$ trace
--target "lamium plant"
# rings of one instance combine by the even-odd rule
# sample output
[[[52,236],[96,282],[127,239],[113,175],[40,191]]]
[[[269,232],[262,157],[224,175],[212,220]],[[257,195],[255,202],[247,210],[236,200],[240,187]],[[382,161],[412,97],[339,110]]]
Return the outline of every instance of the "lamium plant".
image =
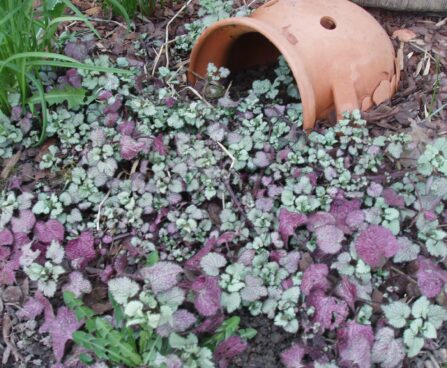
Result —
[[[298,91],[283,57],[272,68],[261,70],[246,88],[237,85],[238,76],[210,63],[203,90],[193,92],[184,85],[182,70],[161,65],[147,81],[145,71],[131,58],[84,55],[87,69],[62,71],[41,70],[41,76],[56,90],[82,89],[82,97],[49,102],[46,132],[50,141],[37,150],[33,147],[41,137],[32,111],[10,95],[12,110],[0,115],[0,158],[2,165],[18,156],[7,183],[0,182],[0,284],[8,288],[28,279],[30,293],[16,317],[32,326],[40,339],[48,333],[56,367],[70,362],[96,367],[111,366],[171,368],[183,367],[229,367],[233,358],[249,349],[257,332],[246,325],[251,317],[261,318],[284,333],[292,343],[277,358],[286,367],[373,367],[394,368],[409,365],[414,357],[433,351],[446,321],[445,286],[447,172],[445,168],[445,138],[429,142],[417,160],[406,159],[411,137],[402,133],[377,136],[358,111],[347,112],[336,125],[315,128],[309,135],[301,129],[303,113]],[[206,24],[233,13],[231,1],[201,1],[203,19],[185,27],[193,33],[177,37],[171,46],[172,57],[179,58]],[[110,74],[106,70],[117,67],[127,70],[125,75]]]

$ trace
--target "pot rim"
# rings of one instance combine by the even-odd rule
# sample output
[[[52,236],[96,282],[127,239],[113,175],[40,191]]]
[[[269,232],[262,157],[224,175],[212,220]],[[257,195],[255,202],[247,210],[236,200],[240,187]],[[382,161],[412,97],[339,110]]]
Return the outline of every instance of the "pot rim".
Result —
[[[291,70],[298,88],[301,100],[303,111],[303,130],[309,130],[314,127],[316,119],[316,103],[314,89],[306,72],[304,65],[299,54],[293,50],[292,45],[288,46],[288,41],[280,31],[264,21],[249,17],[235,17],[225,19],[217,22],[207,28],[198,39],[192,50],[190,58],[190,65],[188,74],[188,78],[191,83],[195,83],[196,77],[193,72],[195,68],[196,61],[207,38],[218,29],[230,26],[240,26],[247,27],[262,35],[274,45],[285,59]]]

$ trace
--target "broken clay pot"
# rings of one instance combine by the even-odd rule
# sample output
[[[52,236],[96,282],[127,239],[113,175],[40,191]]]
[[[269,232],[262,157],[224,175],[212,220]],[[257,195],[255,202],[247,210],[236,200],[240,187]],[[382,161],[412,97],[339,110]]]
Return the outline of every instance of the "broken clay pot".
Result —
[[[303,108],[304,129],[310,129],[314,127],[316,119],[327,119],[334,110],[339,118],[345,112],[357,109],[366,110],[389,99],[396,91],[399,79],[399,66],[392,43],[385,31],[371,15],[360,7],[347,0],[272,0],[252,13],[250,17],[239,17],[222,20],[207,28],[198,40],[192,51],[188,76],[190,82],[195,83],[197,76],[206,76],[207,64],[212,63],[219,67],[224,66],[235,72],[261,65],[275,63],[280,55],[283,55],[292,71],[300,92]]]

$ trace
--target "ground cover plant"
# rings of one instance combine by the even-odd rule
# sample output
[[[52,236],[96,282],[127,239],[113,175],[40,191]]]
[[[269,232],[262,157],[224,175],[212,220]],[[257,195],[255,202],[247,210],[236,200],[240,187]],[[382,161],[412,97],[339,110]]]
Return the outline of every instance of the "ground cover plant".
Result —
[[[39,76],[43,66],[49,67],[78,68],[90,68],[73,58],[55,52],[61,44],[57,42],[58,37],[57,30],[59,25],[68,22],[79,21],[84,23],[94,33],[99,36],[90,21],[68,0],[43,1],[37,6],[33,0],[25,0],[15,1],[9,0],[0,5],[0,109],[3,114],[9,115],[13,106],[17,108],[19,101],[23,108],[27,103],[32,113],[37,114],[38,104],[42,114],[39,124],[41,128],[41,135],[38,143],[42,143],[45,138],[47,119],[47,105],[67,100],[75,101],[83,97],[79,90],[75,90],[69,86],[62,90],[45,91],[45,88],[52,88]],[[74,15],[65,15],[67,10],[71,11]],[[121,72],[123,71],[109,69],[109,72]],[[19,96],[13,92],[20,92]]]
[[[76,89],[79,98],[49,102],[45,144],[35,148],[41,137],[37,115],[20,102],[20,90],[9,91],[10,114],[1,116],[0,149],[3,170],[0,191],[0,281],[5,312],[3,322],[20,340],[5,339],[4,364],[12,361],[12,366],[99,367],[227,367],[255,341],[257,331],[244,324],[244,316],[263,317],[290,337],[290,342],[280,355],[277,367],[399,367],[411,364],[415,358],[436,351],[447,315],[445,307],[446,259],[447,139],[441,136],[419,145],[413,135],[402,132],[374,135],[359,111],[348,112],[336,125],[323,126],[308,135],[301,130],[302,107],[288,67],[282,57],[269,73],[262,72],[244,91],[228,84],[235,78],[228,70],[210,64],[201,89],[186,88],[181,67],[154,65],[153,77],[141,64],[130,58],[85,53],[82,62],[90,67],[79,69],[39,70],[39,77],[55,90]],[[202,28],[211,21],[234,14],[247,13],[247,6],[234,10],[230,2],[201,2],[200,19],[192,19],[188,26],[198,32],[177,36],[171,47],[171,64],[179,63]],[[86,46],[69,38],[64,50],[71,56]],[[36,343],[51,348],[52,357],[31,353]],[[136,50],[144,53],[144,36],[132,42]],[[107,73],[111,68],[127,70],[126,74]]]

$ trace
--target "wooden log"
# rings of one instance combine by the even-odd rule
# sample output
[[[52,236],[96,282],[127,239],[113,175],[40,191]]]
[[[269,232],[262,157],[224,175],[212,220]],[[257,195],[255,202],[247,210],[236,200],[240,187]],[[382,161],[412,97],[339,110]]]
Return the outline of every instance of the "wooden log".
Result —
[[[353,0],[356,4],[366,7],[376,7],[391,10],[407,11],[430,12],[436,12],[447,13],[447,0]]]

